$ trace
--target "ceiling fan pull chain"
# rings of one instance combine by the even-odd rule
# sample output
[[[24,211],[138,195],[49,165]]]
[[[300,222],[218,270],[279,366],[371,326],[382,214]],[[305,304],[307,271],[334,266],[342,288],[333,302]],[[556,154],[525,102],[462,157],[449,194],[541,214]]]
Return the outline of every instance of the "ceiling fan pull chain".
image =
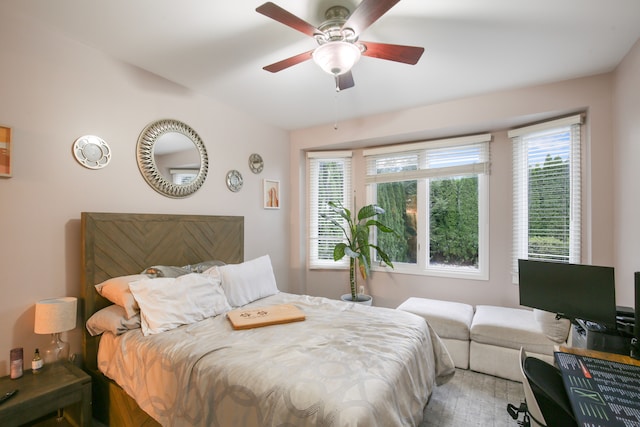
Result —
[[[334,95],[334,115],[335,113],[334,122],[334,130],[338,130],[338,111],[339,107],[338,98],[340,90],[339,91],[338,82],[338,78],[336,75],[336,91]]]

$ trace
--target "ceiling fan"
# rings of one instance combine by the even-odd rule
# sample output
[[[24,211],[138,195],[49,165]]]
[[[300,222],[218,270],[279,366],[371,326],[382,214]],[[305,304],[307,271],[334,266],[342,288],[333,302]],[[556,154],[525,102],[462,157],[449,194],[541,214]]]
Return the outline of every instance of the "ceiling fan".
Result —
[[[423,53],[425,48],[372,42],[359,40],[359,35],[401,0],[363,0],[352,13],[345,6],[332,6],[325,13],[325,21],[317,27],[310,24],[272,2],[268,2],[258,7],[256,11],[283,24],[314,38],[318,44],[316,48],[263,67],[263,69],[274,73],[313,58],[316,63],[326,72],[334,76],[337,91],[346,89],[354,86],[354,82],[351,69],[362,55],[375,58],[415,65]]]

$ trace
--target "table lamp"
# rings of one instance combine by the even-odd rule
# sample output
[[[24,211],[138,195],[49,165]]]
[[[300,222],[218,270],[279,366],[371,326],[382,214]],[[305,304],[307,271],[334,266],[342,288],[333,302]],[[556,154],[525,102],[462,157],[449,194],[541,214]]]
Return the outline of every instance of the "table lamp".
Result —
[[[34,332],[38,334],[51,334],[52,340],[50,344],[43,349],[43,358],[45,363],[51,363],[60,360],[69,360],[69,343],[62,341],[59,333],[74,329],[76,327],[77,311],[77,298],[73,297],[61,297],[56,298],[41,300],[36,303]]]

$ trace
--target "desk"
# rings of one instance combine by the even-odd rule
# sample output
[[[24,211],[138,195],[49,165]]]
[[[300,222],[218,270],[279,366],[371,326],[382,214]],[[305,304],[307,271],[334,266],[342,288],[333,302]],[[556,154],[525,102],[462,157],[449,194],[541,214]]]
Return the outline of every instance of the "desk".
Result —
[[[559,351],[584,356],[601,359],[638,366],[640,366],[640,360],[629,357],[631,356],[593,350],[585,349],[587,348],[571,347],[561,345],[559,347]]]
[[[562,373],[564,385],[577,421],[580,426],[599,427],[640,425],[640,367],[638,363],[632,364],[621,363],[615,359],[627,357],[581,349],[569,352],[555,352],[556,364]]]

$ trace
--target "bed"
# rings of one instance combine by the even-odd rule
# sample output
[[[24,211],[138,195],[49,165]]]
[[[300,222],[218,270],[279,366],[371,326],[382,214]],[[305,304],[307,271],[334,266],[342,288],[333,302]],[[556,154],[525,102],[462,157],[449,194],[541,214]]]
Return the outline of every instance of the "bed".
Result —
[[[255,298],[241,309],[291,304],[305,314],[305,321],[234,331],[224,313],[146,336],[139,327],[118,335],[110,333],[94,336],[85,331],[83,342],[83,367],[93,378],[93,417],[108,425],[129,426],[157,425],[248,426],[419,426],[426,405],[434,387],[447,381],[455,373],[452,361],[436,334],[420,317],[398,310],[365,306],[322,298],[276,291],[265,297]],[[226,272],[256,262],[244,260],[244,230],[243,217],[184,215],[95,213],[82,213],[83,321],[112,303],[98,294],[95,285],[115,277],[136,274],[153,265],[182,266],[214,259],[226,263]],[[227,287],[228,306],[237,308],[238,300]],[[227,284],[229,276],[216,276]],[[212,274],[221,274],[215,267]]]

